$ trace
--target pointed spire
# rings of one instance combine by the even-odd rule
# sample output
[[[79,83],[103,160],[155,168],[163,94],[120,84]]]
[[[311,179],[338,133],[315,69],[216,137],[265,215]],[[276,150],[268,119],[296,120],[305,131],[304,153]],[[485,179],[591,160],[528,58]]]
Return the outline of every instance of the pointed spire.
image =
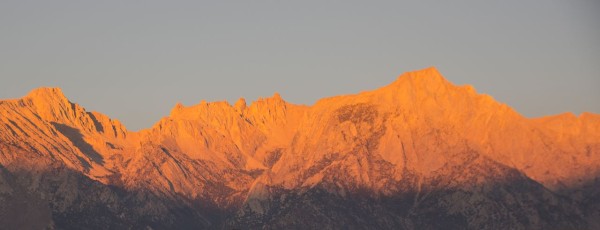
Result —
[[[278,92],[275,92],[271,98],[268,98],[268,100],[274,101],[276,103],[283,103],[285,102],[282,97]]]
[[[242,97],[241,96],[235,104],[234,107],[237,111],[241,111],[240,112],[244,110],[247,106],[246,100]]]
[[[184,109],[184,105],[180,102],[176,103],[176,104],[171,111],[170,115],[172,116],[176,116],[178,114]]]

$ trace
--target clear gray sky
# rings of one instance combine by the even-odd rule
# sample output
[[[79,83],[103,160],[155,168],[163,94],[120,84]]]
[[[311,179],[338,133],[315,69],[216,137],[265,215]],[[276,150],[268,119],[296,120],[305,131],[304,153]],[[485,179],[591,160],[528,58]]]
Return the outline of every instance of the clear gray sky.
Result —
[[[228,100],[232,102],[243,96],[249,101],[272,95],[276,90],[287,100],[294,103],[313,104],[318,98],[373,89],[391,83],[400,73],[435,65],[447,79],[457,84],[472,84],[480,92],[489,94],[529,117],[548,115],[569,111],[577,114],[583,111],[600,113],[600,0],[416,1],[125,1],[1,0],[0,5],[0,98],[21,97],[32,89],[43,86],[61,87],[69,98],[91,110],[96,110],[123,121],[129,129],[148,128],[168,113],[178,101],[190,106],[201,101]]]

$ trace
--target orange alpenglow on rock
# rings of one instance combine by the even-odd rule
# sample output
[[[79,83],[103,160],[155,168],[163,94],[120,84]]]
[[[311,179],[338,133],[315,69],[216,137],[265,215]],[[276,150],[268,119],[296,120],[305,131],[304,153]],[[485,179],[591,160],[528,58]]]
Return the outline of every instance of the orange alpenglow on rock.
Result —
[[[310,106],[287,103],[278,93],[248,104],[242,97],[233,106],[226,102],[203,102],[192,106],[176,105],[169,115],[150,128],[137,132],[128,131],[120,122],[97,112],[88,112],[81,106],[68,100],[59,88],[39,88],[22,98],[0,101],[0,203],[0,225],[13,229],[30,228],[197,228],[310,228],[443,229],[447,228],[498,229],[516,228],[535,229],[576,229],[600,227],[600,115],[588,113],[577,116],[572,113],[529,119],[487,95],[477,93],[472,86],[456,86],[446,80],[434,67],[406,73],[389,85],[370,91],[322,99]],[[24,221],[16,217],[29,215],[32,220]]]

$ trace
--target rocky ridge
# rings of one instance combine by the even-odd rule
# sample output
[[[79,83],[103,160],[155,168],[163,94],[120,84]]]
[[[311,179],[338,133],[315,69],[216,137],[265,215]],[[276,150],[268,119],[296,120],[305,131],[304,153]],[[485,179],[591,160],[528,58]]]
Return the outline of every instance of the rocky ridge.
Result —
[[[600,165],[600,115],[586,113],[577,116],[569,114],[529,119],[487,95],[478,94],[472,86],[456,86],[444,79],[435,67],[403,74],[390,85],[371,91],[322,99],[312,106],[296,105],[284,101],[279,94],[247,104],[244,98],[232,105],[226,102],[205,102],[192,106],[176,105],[169,115],[150,128],[139,132],[128,131],[121,123],[100,113],[90,112],[70,101],[57,88],[39,88],[22,98],[0,101],[0,204],[0,225],[39,228],[127,228],[228,229],[232,228],[295,229],[579,229],[599,227],[600,207],[598,180]]]

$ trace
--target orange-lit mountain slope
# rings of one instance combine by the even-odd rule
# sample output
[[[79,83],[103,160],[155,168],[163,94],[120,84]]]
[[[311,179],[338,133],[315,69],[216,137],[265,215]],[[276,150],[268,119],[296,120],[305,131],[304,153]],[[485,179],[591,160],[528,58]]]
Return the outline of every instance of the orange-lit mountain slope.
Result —
[[[194,228],[316,228],[381,229],[464,228],[487,229],[510,228],[595,228],[600,214],[598,180],[600,173],[600,116],[588,113],[577,116],[569,114],[529,119],[487,95],[479,94],[470,86],[456,86],[444,79],[435,67],[403,74],[390,85],[371,91],[322,99],[312,106],[295,105],[284,101],[279,94],[247,104],[242,98],[232,106],[226,102],[204,102],[192,106],[176,105],[169,115],[150,128],[139,132],[130,132],[119,122],[97,112],[87,112],[83,107],[68,100],[58,88],[40,88],[20,99],[0,101],[0,201],[25,199],[37,201],[16,212],[40,209],[39,226],[85,226],[110,221],[113,227]],[[21,223],[8,217],[11,204],[0,210],[0,221],[12,227]],[[16,189],[29,191],[27,196],[15,196]],[[87,195],[92,190],[101,194]]]

